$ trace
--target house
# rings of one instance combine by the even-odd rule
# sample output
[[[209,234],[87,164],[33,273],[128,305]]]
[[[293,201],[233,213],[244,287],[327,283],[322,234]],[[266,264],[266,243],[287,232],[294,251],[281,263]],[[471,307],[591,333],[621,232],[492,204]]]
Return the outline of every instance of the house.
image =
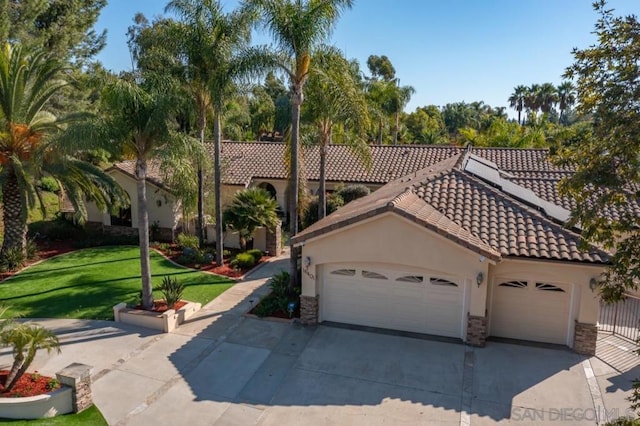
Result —
[[[135,160],[119,162],[106,170],[128,194],[132,204],[126,208],[121,208],[117,211],[105,212],[100,211],[93,202],[87,203],[87,224],[92,227],[99,228],[114,234],[129,235],[137,235],[138,214],[137,209],[137,190],[135,176]],[[182,229],[182,211],[180,202],[165,184],[158,164],[151,161],[148,165],[146,191],[149,216],[149,224],[155,234],[150,237],[157,240],[172,241]]]
[[[570,215],[571,201],[558,195],[557,182],[572,171],[551,165],[544,150],[487,149],[464,150],[452,148],[447,151],[448,158],[419,166],[412,171],[398,164],[388,164],[400,171],[396,178],[368,196],[354,201],[294,236],[291,243],[301,248],[302,278],[301,318],[304,323],[331,322],[456,338],[473,345],[483,346],[488,337],[523,340],[568,346],[580,353],[591,355],[595,352],[599,299],[595,288],[609,256],[595,246],[583,251],[578,229],[566,229],[563,225]]]

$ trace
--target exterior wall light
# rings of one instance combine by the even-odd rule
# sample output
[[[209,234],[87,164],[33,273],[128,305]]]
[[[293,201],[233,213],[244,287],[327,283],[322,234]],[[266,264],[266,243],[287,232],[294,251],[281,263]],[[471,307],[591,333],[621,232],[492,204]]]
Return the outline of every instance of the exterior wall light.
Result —
[[[479,272],[476,277],[476,280],[478,289],[484,280],[484,276],[483,272]]]
[[[162,203],[163,202],[159,199],[157,200],[156,201],[156,205],[159,207],[161,207]]]
[[[597,286],[597,280],[595,278],[591,278],[589,282],[589,288],[590,288],[592,292],[594,292]]]
[[[304,265],[307,269],[310,266],[311,262],[311,258],[308,256],[306,256],[304,260]]]

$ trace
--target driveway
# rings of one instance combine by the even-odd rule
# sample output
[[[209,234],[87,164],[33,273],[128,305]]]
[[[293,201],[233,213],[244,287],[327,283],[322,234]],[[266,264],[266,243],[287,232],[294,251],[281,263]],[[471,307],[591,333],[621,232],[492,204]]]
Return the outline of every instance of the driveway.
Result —
[[[418,339],[324,326],[312,328],[242,317],[233,325],[221,314],[200,335],[151,333],[142,329],[119,327],[110,322],[44,321],[49,326],[63,333],[63,355],[41,356],[36,363],[39,371],[49,375],[74,360],[95,365],[93,387],[95,402],[111,424],[152,425],[163,424],[244,425],[355,424],[465,424],[557,423],[595,424],[597,413],[604,420],[624,413],[627,406],[624,397],[630,388],[629,375],[616,373],[602,361],[594,358],[591,362],[567,350],[532,347],[490,342],[484,349],[469,348],[461,344]],[[592,363],[601,375],[588,379]],[[10,360],[5,352],[0,359],[0,369]]]
[[[73,361],[93,365],[93,399],[111,425],[191,424],[196,425],[313,425],[450,424],[454,425],[513,424],[595,424],[625,414],[632,378],[640,376],[637,357],[614,336],[602,336],[598,357],[588,359],[564,349],[554,349],[490,342],[482,350],[451,342],[427,340],[320,325],[315,327],[256,319],[244,315],[267,290],[264,282],[276,270],[287,265],[287,258],[268,265],[248,280],[237,284],[201,310],[196,316],[173,333],[165,334],[106,321],[46,320],[40,321],[60,335],[63,354],[39,354],[32,368],[50,376]],[[11,362],[10,352],[4,348],[0,353],[0,368],[6,368]]]

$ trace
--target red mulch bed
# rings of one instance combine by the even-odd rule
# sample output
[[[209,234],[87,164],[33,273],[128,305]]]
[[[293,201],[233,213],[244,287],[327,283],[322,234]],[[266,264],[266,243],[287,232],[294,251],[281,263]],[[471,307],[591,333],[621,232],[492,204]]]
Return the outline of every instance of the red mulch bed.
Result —
[[[254,267],[245,269],[236,269],[230,266],[229,263],[233,257],[233,255],[223,259],[223,266],[218,266],[215,262],[208,264],[202,264],[191,263],[185,264],[178,261],[182,254],[182,251],[175,245],[171,245],[168,251],[167,250],[163,250],[156,246],[154,248],[173,261],[177,263],[190,268],[213,273],[233,278],[240,278],[256,266],[270,259],[270,256],[263,256],[260,260]]]
[[[25,264],[24,267],[31,265],[41,260],[47,259],[55,256],[77,250],[73,245],[73,241],[69,240],[67,241],[37,242],[38,248],[37,255],[35,259],[28,260]],[[0,282],[16,274],[20,270],[0,272]]]
[[[0,370],[0,398],[13,397],[24,397],[35,396],[45,394],[54,390],[60,388],[60,384],[53,378],[36,373],[25,373],[18,381],[11,391],[7,393],[3,392],[9,370]]]
[[[154,300],[154,308],[148,311],[162,313],[169,309],[167,304],[165,300]],[[173,309],[177,311],[184,306],[189,302],[181,300],[181,301],[176,302]],[[135,309],[144,310],[141,304],[135,307]]]

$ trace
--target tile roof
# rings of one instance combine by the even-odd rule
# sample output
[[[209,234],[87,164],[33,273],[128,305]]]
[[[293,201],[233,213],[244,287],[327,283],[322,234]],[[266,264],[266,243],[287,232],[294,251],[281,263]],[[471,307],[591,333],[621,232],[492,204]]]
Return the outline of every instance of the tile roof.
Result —
[[[580,235],[564,228],[539,211],[494,187],[463,168],[461,164],[466,153],[462,153],[388,184],[368,196],[348,204],[331,215],[299,233],[293,239],[295,244],[357,222],[362,219],[390,211],[410,219],[458,243],[494,260],[509,256],[578,262],[603,263],[608,260],[608,254],[592,246],[586,251],[580,247],[581,239]],[[508,157],[513,157],[513,152],[501,157],[492,150],[493,158],[504,161]],[[547,167],[542,162],[528,163],[539,168]],[[475,154],[482,155],[475,150]]]
[[[165,184],[163,175],[160,169],[160,163],[156,161],[147,161],[147,181],[148,181],[159,187],[168,190],[169,188]],[[106,171],[114,170],[118,170],[128,175],[133,178],[135,178],[135,160],[127,160],[115,164]]]

